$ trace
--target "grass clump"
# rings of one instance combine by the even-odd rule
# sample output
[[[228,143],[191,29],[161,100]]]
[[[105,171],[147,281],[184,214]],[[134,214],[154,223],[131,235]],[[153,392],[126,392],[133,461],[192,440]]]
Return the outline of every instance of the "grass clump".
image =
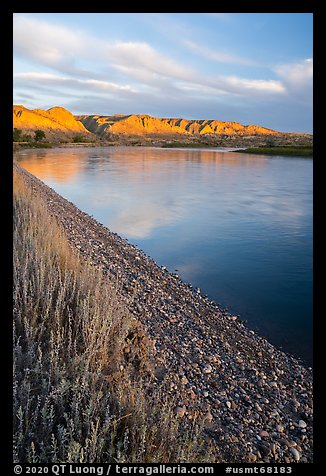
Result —
[[[78,463],[125,462],[129,463],[164,462],[210,462],[211,458],[204,448],[198,431],[184,432],[173,415],[171,403],[156,391],[150,396],[141,382],[142,378],[125,358],[124,349],[136,335],[142,344],[142,359],[147,362],[149,345],[139,323],[129,315],[127,308],[122,304],[114,287],[103,281],[103,275],[91,266],[81,262],[69,245],[59,225],[49,213],[41,197],[23,179],[19,173],[14,173],[14,316],[13,345],[14,369],[13,375],[14,463]]]

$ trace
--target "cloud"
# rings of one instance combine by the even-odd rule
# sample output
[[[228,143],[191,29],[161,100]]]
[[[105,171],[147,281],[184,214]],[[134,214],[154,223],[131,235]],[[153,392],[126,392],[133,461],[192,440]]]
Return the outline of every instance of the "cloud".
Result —
[[[14,54],[19,56],[50,67],[54,67],[55,69],[72,73],[77,72],[80,76],[87,73],[81,69],[76,68],[76,62],[75,58],[83,54],[86,42],[83,40],[83,36],[81,32],[73,31],[61,26],[38,20],[32,17],[28,17],[23,15],[14,15],[13,30],[13,46]]]
[[[281,79],[290,98],[307,105],[312,105],[313,83],[313,58],[309,58],[298,62],[279,65],[275,67],[275,71]]]
[[[161,54],[148,44],[144,42],[114,42],[116,43],[106,45],[104,49],[113,66],[126,72],[130,72],[131,75],[138,71],[146,71],[148,75],[157,75],[177,79],[185,79],[193,72],[188,68],[183,66],[179,63]]]
[[[212,60],[217,62],[234,64],[241,65],[255,65],[256,63],[252,60],[229,53],[227,53],[217,50],[213,50],[205,46],[201,45],[189,40],[184,40],[183,43],[189,50],[207,59]]]
[[[281,83],[274,80],[249,79],[230,76],[207,77],[167,56],[162,54],[146,42],[106,42],[77,31],[71,31],[61,26],[55,25],[29,17],[19,15],[14,21],[14,51],[19,55],[76,78],[56,78],[48,76],[37,76],[33,73],[26,74],[25,81],[31,81],[52,83],[81,88],[88,87],[92,90],[113,91],[121,91],[129,89],[148,90],[152,89],[152,93],[188,93],[202,88],[201,95],[206,88],[208,93],[213,92],[223,94],[245,94],[265,92],[278,94],[284,92]],[[95,74],[80,66],[75,58],[81,63],[88,61],[96,61],[97,66]],[[106,76],[115,76],[115,81],[109,81],[102,70],[101,74],[98,73],[98,64],[107,71]],[[224,55],[224,61],[247,61],[234,56]],[[206,55],[216,57],[217,53],[205,48]],[[129,84],[120,84],[124,81]],[[81,80],[80,77],[88,79]],[[116,73],[112,74],[113,69]]]
[[[122,85],[107,81],[92,79],[78,79],[60,76],[48,73],[28,72],[23,72],[14,74],[14,81],[17,85],[21,85],[29,83],[36,83],[46,85],[66,87],[72,89],[81,89],[101,92],[133,91],[129,85]]]
[[[283,93],[285,90],[283,85],[280,81],[274,80],[269,80],[251,79],[241,78],[234,76],[228,76],[226,77],[221,77],[220,80],[224,82],[226,90],[227,88],[231,92],[242,93],[246,93],[249,91],[253,91],[256,93],[260,92],[267,93],[277,93],[275,94]]]
[[[301,87],[307,84],[311,84],[313,77],[313,58],[308,58],[296,63],[286,64],[280,65],[275,68],[275,72],[281,77],[283,78],[284,82],[292,85],[297,87]]]
[[[213,78],[199,78],[196,82],[185,84],[184,88],[198,91],[202,93],[211,94],[215,91],[221,94],[225,94],[250,97],[251,96],[257,97],[256,96],[261,94],[266,95],[279,95],[284,93],[285,89],[281,81],[273,80],[269,80],[249,79],[232,76],[224,76],[220,75]]]
[[[15,70],[19,71],[14,76],[15,98],[19,94],[36,94],[43,99],[48,95],[47,102],[53,101],[80,113],[147,113],[163,117],[183,116],[189,118],[217,118],[257,123],[278,129],[275,118],[265,124],[264,119],[272,101],[279,110],[297,111],[302,107],[302,114],[308,115],[311,108],[312,84],[312,59],[279,65],[269,70],[270,75],[263,78],[252,77],[253,72],[250,68],[248,76],[212,74],[191,66],[186,60],[179,61],[171,54],[164,54],[152,45],[143,41],[112,41],[101,39],[84,31],[66,27],[36,18],[31,14],[14,14],[14,38]],[[206,47],[185,39],[185,45],[195,53],[201,55],[209,67],[217,62],[241,65],[249,67],[254,64],[250,59]],[[256,116],[248,120],[248,110]],[[40,107],[34,97],[33,107]]]

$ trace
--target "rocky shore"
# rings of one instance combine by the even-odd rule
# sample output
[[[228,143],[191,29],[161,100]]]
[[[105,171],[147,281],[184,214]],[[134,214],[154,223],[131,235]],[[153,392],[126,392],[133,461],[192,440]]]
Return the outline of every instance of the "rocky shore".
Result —
[[[313,433],[312,422],[312,368],[306,368],[295,358],[282,352],[251,330],[238,318],[219,308],[198,290],[185,283],[175,274],[160,266],[136,247],[109,230],[15,163],[14,168],[45,202],[50,212],[62,226],[72,247],[78,249],[81,255],[103,271],[109,280],[118,283],[121,296],[133,314],[143,325],[152,343],[152,373],[147,383],[149,388],[161,388],[176,400],[175,417],[191,424],[201,421],[211,445],[216,448],[216,462],[268,462],[272,463],[313,462],[312,437]]]

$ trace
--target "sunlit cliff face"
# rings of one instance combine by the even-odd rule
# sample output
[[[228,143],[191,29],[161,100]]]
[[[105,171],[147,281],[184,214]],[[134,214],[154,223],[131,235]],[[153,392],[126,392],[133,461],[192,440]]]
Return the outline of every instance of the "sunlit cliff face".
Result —
[[[46,110],[37,109],[31,110],[19,105],[15,105],[13,108],[13,127],[19,129],[34,131],[38,129],[42,130],[47,133],[47,137],[53,137],[53,134],[57,133],[90,135],[88,131],[81,122],[77,121],[73,115],[67,110],[60,107],[56,107]]]
[[[181,136],[202,135],[237,135],[241,136],[252,135],[261,135],[278,134],[275,131],[254,125],[245,126],[237,122],[224,122],[217,120],[188,120],[180,118],[156,118],[148,115],[80,116],[73,116],[71,112],[61,107],[56,107],[46,110],[36,109],[30,110],[21,105],[14,105],[13,110],[13,127],[27,131],[43,130],[48,140],[59,139],[66,137],[71,137],[75,134],[81,134],[88,137],[93,134],[105,136],[109,134],[118,135],[134,135],[143,136],[148,135]]]
[[[146,115],[131,115],[129,116],[76,116],[91,132],[93,132],[105,135],[106,133],[115,134],[128,134],[135,135],[158,134],[181,134],[185,135],[198,134],[202,135],[205,134],[250,135],[261,134],[263,135],[276,134],[276,131],[255,125],[246,126],[236,122],[224,122],[217,120],[188,120],[180,118],[157,118]]]

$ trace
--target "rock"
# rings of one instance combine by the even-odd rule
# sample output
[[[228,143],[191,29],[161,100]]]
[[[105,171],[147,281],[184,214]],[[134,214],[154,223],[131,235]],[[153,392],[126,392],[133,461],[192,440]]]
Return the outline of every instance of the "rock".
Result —
[[[231,402],[230,401],[226,401],[225,403],[228,408],[230,409],[231,407]]]
[[[184,406],[182,407],[176,407],[175,412],[175,413],[178,418],[182,418],[185,415],[186,411],[186,407]]]
[[[283,433],[285,428],[284,427],[282,424],[280,424],[276,426],[276,430],[280,433]]]
[[[287,441],[287,446],[290,448],[297,446],[297,443],[295,442],[296,441],[291,440]]]
[[[268,432],[263,430],[264,431],[262,431],[258,434],[263,438],[267,438],[269,437],[269,433]]]
[[[303,429],[307,427],[307,425],[305,421],[301,420],[300,419],[298,426]]]
[[[211,365],[210,364],[206,364],[203,369],[203,373],[208,374],[212,372],[212,370],[213,370]]]
[[[259,443],[259,451],[265,456],[267,456],[270,452],[270,446],[266,443]]]
[[[291,452],[295,460],[295,461],[299,461],[301,456],[299,452],[293,447],[291,448]]]
[[[213,414],[212,416],[211,412],[207,412],[205,416],[204,417],[204,422],[210,424],[213,420]]]
[[[254,454],[253,453],[249,453],[248,458],[248,462],[252,463],[256,462],[257,458],[258,457]]]

